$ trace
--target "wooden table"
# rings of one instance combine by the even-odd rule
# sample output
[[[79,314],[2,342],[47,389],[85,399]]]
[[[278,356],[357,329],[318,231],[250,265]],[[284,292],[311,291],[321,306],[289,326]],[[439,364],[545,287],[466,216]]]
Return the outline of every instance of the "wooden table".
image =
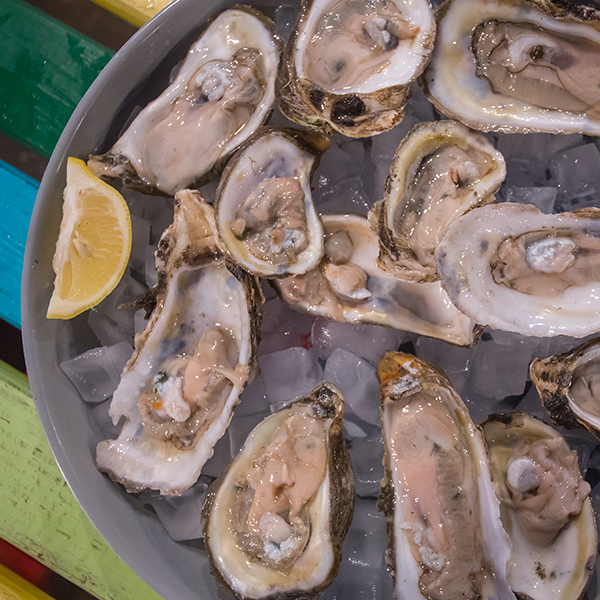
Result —
[[[28,227],[43,167],[76,105],[99,72],[129,35],[168,4],[170,0],[97,0],[109,13],[83,0],[0,0],[0,211],[0,265],[3,275],[0,285],[0,319],[20,329],[20,289],[22,265]],[[102,599],[152,599],[160,597],[137,577],[103,540],[80,508],[65,482],[53,458],[37,416],[26,376],[0,360],[0,536],[85,590]],[[26,598],[26,592],[13,587],[9,575],[0,569],[0,598],[10,597],[10,590]],[[107,48],[81,32],[112,41],[113,48]],[[134,26],[120,24],[114,15],[121,17]]]

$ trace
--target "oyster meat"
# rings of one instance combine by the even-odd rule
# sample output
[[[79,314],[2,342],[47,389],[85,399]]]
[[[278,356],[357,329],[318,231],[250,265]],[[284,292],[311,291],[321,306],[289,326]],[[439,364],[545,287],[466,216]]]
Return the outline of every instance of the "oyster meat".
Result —
[[[447,0],[438,10],[438,32],[431,62],[420,80],[430,99],[442,113],[482,131],[571,133],[578,132],[600,136],[600,70],[596,67],[600,61],[600,12],[584,7],[565,9],[545,0]]]
[[[435,35],[435,22],[429,0],[303,0],[301,12],[285,51],[282,71],[279,80],[280,107],[286,116],[305,127],[318,129],[328,133],[338,132],[351,137],[365,137],[386,131],[400,122],[404,114],[404,106],[410,94],[410,84],[422,71],[429,58]]]
[[[344,438],[342,421],[344,402],[338,391],[328,383],[316,388],[309,396],[296,401],[267,418],[250,433],[242,449],[223,474],[208,491],[202,513],[204,537],[212,571],[219,582],[241,599],[262,599],[291,598],[305,600],[317,598],[336,576],[340,564],[342,543],[351,522],[354,504],[354,482]]]
[[[444,287],[454,304],[463,312],[481,324],[526,335],[545,337],[559,335],[582,337],[600,330],[600,208],[590,208],[559,214],[544,214],[531,205],[502,203],[474,209],[452,224],[436,251],[437,269]]]
[[[595,566],[597,555],[597,534],[594,512],[589,497],[590,485],[581,478],[576,452],[570,450],[565,440],[551,427],[524,413],[513,413],[504,415],[494,415],[482,426],[489,451],[492,476],[496,493],[501,503],[501,514],[505,529],[510,533],[512,544],[511,558],[508,569],[508,579],[512,589],[522,597],[534,600],[576,600],[581,597]]]
[[[560,355],[534,359],[530,367],[531,378],[539,393],[541,400],[555,423],[570,428],[583,426],[600,438],[600,373],[600,337],[586,342],[571,350]]]
[[[403,280],[418,282],[439,280],[435,265],[434,252],[451,222],[473,208],[492,202],[507,173],[504,158],[483,135],[472,131],[454,120],[418,124],[404,139],[394,157],[384,191],[384,198],[373,206],[369,215],[369,223],[379,238],[380,249],[378,263],[382,269]]]
[[[167,89],[138,115],[107,154],[89,157],[88,166],[95,175],[121,178],[126,185],[146,191],[158,190],[171,195],[180,190],[202,182],[241,144],[251,136],[270,114],[275,98],[275,82],[281,54],[280,42],[273,23],[257,11],[248,7],[238,7],[222,13],[215,18],[190,50],[175,79]]]
[[[317,158],[329,147],[329,140],[317,134],[307,134],[299,130],[266,128],[256,135],[234,155],[223,172],[215,200],[215,216],[220,236],[235,261],[249,271],[263,277],[283,276],[304,273],[317,265],[323,254],[323,228],[312,199],[310,180]]]
[[[377,265],[378,239],[371,230],[365,217],[357,215],[322,215],[325,234],[325,256],[318,266],[304,275],[292,276],[275,282],[282,297],[293,306],[311,314],[324,316],[337,321],[359,322],[381,325],[438,338],[457,345],[470,346],[477,340],[480,330],[476,323],[455,308],[438,282],[419,284],[401,281],[381,270]]]
[[[158,490],[163,494],[178,494],[194,484],[204,464],[212,454],[214,445],[223,434],[231,418],[233,409],[249,378],[258,341],[262,295],[256,278],[226,261],[217,236],[212,208],[202,200],[197,192],[185,190],[176,195],[174,223],[163,233],[157,253],[159,280],[155,308],[145,330],[136,337],[134,354],[127,364],[111,402],[109,413],[115,425],[124,417],[125,422],[117,439],[102,441],[97,446],[96,461],[98,468],[133,492],[148,488]]]
[[[492,599],[496,600],[515,599],[506,579],[506,566],[511,553],[508,537],[502,526],[498,501],[494,494],[483,436],[471,420],[466,407],[444,374],[431,364],[407,354],[387,352],[378,363],[385,473],[379,503],[387,518],[389,543],[387,562],[393,578],[395,596],[398,600],[437,599],[459,600]]]

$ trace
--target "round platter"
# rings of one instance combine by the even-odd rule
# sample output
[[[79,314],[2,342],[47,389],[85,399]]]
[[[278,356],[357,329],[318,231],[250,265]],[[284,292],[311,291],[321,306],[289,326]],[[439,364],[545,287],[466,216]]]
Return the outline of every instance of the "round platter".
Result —
[[[86,159],[89,154],[106,151],[140,108],[159,95],[210,17],[236,2],[177,0],[143,27],[110,61],[77,107],[52,156],[44,176],[33,213],[25,256],[22,292],[22,324],[24,348],[32,392],[48,441],[63,475],[86,514],[110,546],[145,581],[167,600],[215,600],[223,596],[211,574],[201,540],[174,542],[153,511],[97,470],[94,461],[96,444],[105,438],[92,412],[63,371],[60,364],[98,345],[98,339],[90,328],[86,312],[69,321],[49,320],[45,317],[54,279],[51,263],[60,222],[68,156]],[[411,345],[419,357],[440,364],[467,404],[474,422],[483,422],[489,413],[518,408],[549,420],[525,372],[531,356],[547,356],[577,345],[580,341],[564,338],[547,341],[487,330],[475,349],[458,348],[444,342],[411,334],[398,334],[397,342]],[[416,122],[439,118],[416,86],[406,118],[395,130],[371,139],[350,142],[336,135],[335,160],[343,156],[346,179],[334,180],[337,163],[323,156],[329,170],[317,171],[313,180],[320,212],[365,212],[382,194],[384,180],[397,144]],[[340,576],[324,594],[323,600],[350,600],[367,597],[377,600],[392,597],[391,582],[382,561],[387,542],[384,517],[374,508],[380,470],[374,469],[366,492],[358,494],[354,521],[361,523],[347,536]],[[544,146],[548,161],[574,147],[595,145],[600,148],[600,141],[582,136],[552,136],[544,134],[506,136],[491,134],[487,137],[506,155],[510,179],[499,193],[498,200],[512,200],[524,186],[522,156],[533,155]],[[370,461],[382,469],[376,407],[370,407],[364,423],[360,418],[350,423],[348,431],[358,457],[371,445],[375,456]],[[596,440],[587,432],[567,434],[568,443],[577,448],[592,485],[592,499],[598,509],[600,470]],[[288,5],[278,0],[259,0],[251,4],[273,19],[279,6],[286,9],[283,20],[287,25],[299,9],[299,0]],[[324,318],[305,317],[303,324],[314,337],[315,325],[323,327]],[[598,597],[597,573],[585,597]],[[145,197],[137,193],[125,197],[139,208]],[[554,180],[561,176],[562,163],[556,162],[550,165]],[[264,318],[270,330],[284,318]],[[167,206],[170,200],[153,196],[152,204]],[[557,210],[565,210],[564,194],[556,199]],[[331,352],[318,355],[321,370]],[[545,185],[533,176],[531,187]],[[283,123],[282,115],[274,115],[278,125]],[[539,139],[534,149],[528,140]],[[512,391],[518,378],[520,391]],[[584,202],[595,202],[589,193]],[[600,198],[600,184],[594,195]],[[370,370],[377,359],[371,358]]]

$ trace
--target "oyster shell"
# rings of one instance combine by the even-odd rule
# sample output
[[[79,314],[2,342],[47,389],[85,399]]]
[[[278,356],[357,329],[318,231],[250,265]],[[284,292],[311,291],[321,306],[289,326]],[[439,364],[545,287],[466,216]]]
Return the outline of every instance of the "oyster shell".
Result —
[[[276,287],[283,298],[293,306],[311,314],[325,316],[333,320],[377,324],[438,338],[457,345],[469,346],[475,344],[481,329],[453,306],[439,282],[419,284],[400,281],[377,267],[378,239],[371,230],[365,217],[357,215],[322,215],[325,233],[325,255],[320,264],[314,269],[303,275],[289,277],[275,282]]]
[[[483,135],[473,132],[454,120],[419,124],[409,132],[400,145],[393,160],[385,186],[384,199],[375,204],[369,214],[369,223],[379,238],[380,249],[378,263],[380,268],[405,281],[422,282],[439,280],[435,265],[434,252],[451,222],[472,208],[493,202],[506,174],[504,158]]]
[[[420,81],[430,99],[442,113],[481,131],[570,133],[577,132],[600,136],[600,72],[597,67],[600,57],[600,13],[589,8],[567,10],[545,0],[448,0],[437,10],[438,31],[432,59]]]
[[[329,146],[329,140],[317,134],[307,134],[299,130],[267,128],[261,131],[233,156],[223,173],[215,200],[215,216],[220,236],[235,261],[249,271],[263,277],[283,276],[304,273],[318,264],[323,254],[323,228],[312,199],[310,179],[316,160]]]
[[[121,178],[126,185],[148,192],[156,190],[172,195],[177,191],[202,182],[215,169],[266,120],[270,113],[275,99],[274,89],[281,51],[280,43],[273,23],[256,10],[241,6],[222,13],[214,19],[190,50],[176,77],[169,87],[140,113],[110,150],[105,155],[89,157],[88,166],[98,176]]]
[[[586,342],[571,350],[560,355],[534,359],[530,367],[531,378],[537,389],[542,402],[555,423],[570,428],[583,426],[600,438],[600,395],[597,384],[600,371],[600,337]]]
[[[444,374],[431,364],[407,354],[387,352],[378,363],[385,473],[379,503],[386,516],[389,541],[387,562],[393,578],[395,598],[414,600],[424,598],[474,599],[482,598],[499,600],[515,598],[506,581],[506,567],[510,554],[509,542],[500,520],[500,509],[492,487],[486,451],[481,432],[472,422],[466,407]]]
[[[570,450],[566,442],[555,430],[523,412],[505,415],[494,415],[482,425],[489,451],[491,470],[496,493],[501,503],[501,514],[505,529],[509,532],[512,543],[512,552],[508,570],[508,579],[512,589],[522,597],[538,600],[576,600],[581,597],[595,566],[597,555],[597,534],[594,512],[589,497],[590,485],[583,480],[579,471],[576,452]]]
[[[336,576],[340,564],[342,543],[351,522],[354,504],[354,482],[343,435],[342,417],[344,410],[343,398],[333,386],[325,383],[310,394],[268,417],[251,432],[242,449],[223,474],[208,491],[202,513],[204,537],[212,572],[220,583],[241,599],[289,599],[308,600],[317,598]]]
[[[281,74],[278,82],[281,111],[291,119],[308,128],[317,129],[329,134],[336,131],[351,137],[365,137],[386,131],[400,122],[404,114],[404,106],[410,94],[410,83],[422,72],[432,50],[435,33],[435,22],[429,0],[417,0],[410,2],[399,0],[303,0],[301,11],[294,31],[286,47]]]
[[[195,483],[204,464],[212,454],[214,445],[223,434],[231,418],[233,409],[250,376],[260,327],[259,306],[263,299],[257,279],[226,261],[217,236],[212,209],[196,192],[185,190],[176,195],[174,223],[163,233],[157,254],[159,284],[156,307],[145,330],[136,337],[134,353],[125,368],[110,405],[109,413],[115,425],[125,416],[125,422],[117,439],[100,442],[97,447],[96,460],[98,468],[133,493],[147,488],[159,490],[162,494],[179,494]]]
[[[600,209],[591,208],[558,214],[543,214],[533,206],[510,203],[502,203],[474,209],[451,225],[435,254],[442,285],[455,305],[463,312],[481,324],[526,335],[545,337],[559,335],[582,337],[600,330]]]

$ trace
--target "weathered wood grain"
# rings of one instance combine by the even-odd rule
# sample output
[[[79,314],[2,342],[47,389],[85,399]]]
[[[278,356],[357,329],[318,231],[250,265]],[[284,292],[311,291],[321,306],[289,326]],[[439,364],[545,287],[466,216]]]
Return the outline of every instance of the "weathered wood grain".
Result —
[[[105,542],[82,511],[65,482],[55,462],[44,435],[30,392],[26,376],[0,361],[0,454],[2,461],[0,484],[0,536],[85,590],[103,600],[157,600],[161,597],[145,584],[116,554]]]

